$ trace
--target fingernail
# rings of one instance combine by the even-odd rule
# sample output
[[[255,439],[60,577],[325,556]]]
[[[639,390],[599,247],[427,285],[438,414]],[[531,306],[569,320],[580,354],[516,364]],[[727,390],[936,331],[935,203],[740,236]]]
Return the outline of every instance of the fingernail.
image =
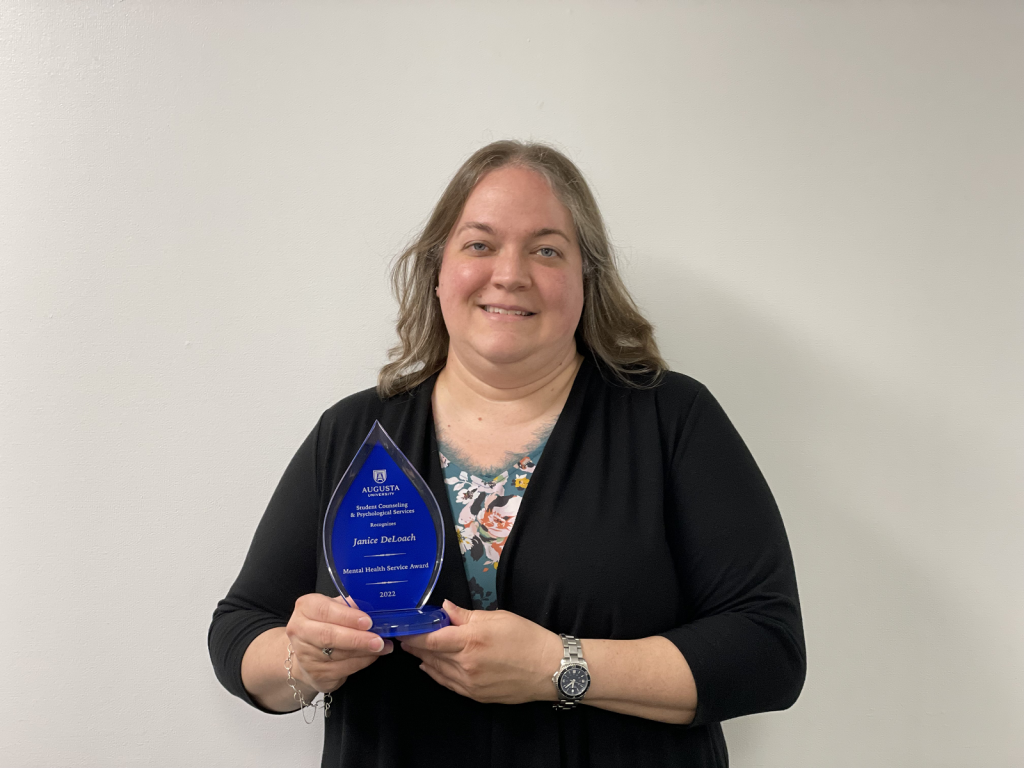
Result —
[[[393,652],[394,650],[394,644],[391,642],[389,640],[386,644],[387,646],[384,652],[385,654],[389,654]]]
[[[371,644],[371,649],[375,652],[380,652],[384,647],[385,643],[383,639],[378,637]]]
[[[359,618],[357,624],[359,628],[365,630],[369,629],[372,625],[372,621],[369,617],[366,616]]]

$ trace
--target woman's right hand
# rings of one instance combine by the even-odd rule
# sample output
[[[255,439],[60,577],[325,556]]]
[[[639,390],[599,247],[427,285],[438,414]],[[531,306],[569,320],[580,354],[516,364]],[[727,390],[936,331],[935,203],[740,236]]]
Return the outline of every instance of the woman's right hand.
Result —
[[[395,647],[392,642],[367,631],[373,623],[366,613],[348,605],[344,597],[331,598],[315,593],[299,597],[285,631],[293,652],[292,675],[296,680],[321,692],[333,692],[352,674],[370,665],[381,656],[391,653]],[[330,655],[323,653],[324,648],[334,649]]]

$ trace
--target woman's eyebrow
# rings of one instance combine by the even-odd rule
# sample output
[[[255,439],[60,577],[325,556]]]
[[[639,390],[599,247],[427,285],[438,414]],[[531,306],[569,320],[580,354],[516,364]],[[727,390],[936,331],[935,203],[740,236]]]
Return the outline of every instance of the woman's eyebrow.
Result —
[[[549,235],[556,235],[561,237],[568,242],[571,242],[570,238],[561,230],[554,228],[542,228],[528,234],[529,239],[534,239]],[[459,230],[460,233],[467,229],[473,229],[482,231],[493,236],[496,232],[490,225],[480,222],[466,222]]]
[[[486,224],[478,222],[468,222],[460,228],[460,232],[466,229],[476,229],[495,236],[495,231],[493,228]]]
[[[531,233],[530,238],[534,239],[548,235],[558,235],[568,242],[572,242],[570,239],[565,233],[558,229],[552,228],[543,228]]]

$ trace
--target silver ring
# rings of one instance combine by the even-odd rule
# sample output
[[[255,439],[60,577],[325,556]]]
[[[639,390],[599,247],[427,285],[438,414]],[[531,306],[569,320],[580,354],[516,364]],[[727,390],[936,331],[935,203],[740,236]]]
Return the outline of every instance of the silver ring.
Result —
[[[334,649],[332,648],[322,648],[322,653],[329,658],[330,658],[332,654]]]

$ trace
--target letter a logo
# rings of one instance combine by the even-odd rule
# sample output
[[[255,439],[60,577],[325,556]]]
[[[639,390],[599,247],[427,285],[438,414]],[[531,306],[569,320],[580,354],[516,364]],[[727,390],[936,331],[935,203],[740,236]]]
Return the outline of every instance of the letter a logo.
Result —
[[[373,470],[373,476],[375,483],[379,484],[383,484],[386,480],[387,475],[386,470],[382,469]]]

